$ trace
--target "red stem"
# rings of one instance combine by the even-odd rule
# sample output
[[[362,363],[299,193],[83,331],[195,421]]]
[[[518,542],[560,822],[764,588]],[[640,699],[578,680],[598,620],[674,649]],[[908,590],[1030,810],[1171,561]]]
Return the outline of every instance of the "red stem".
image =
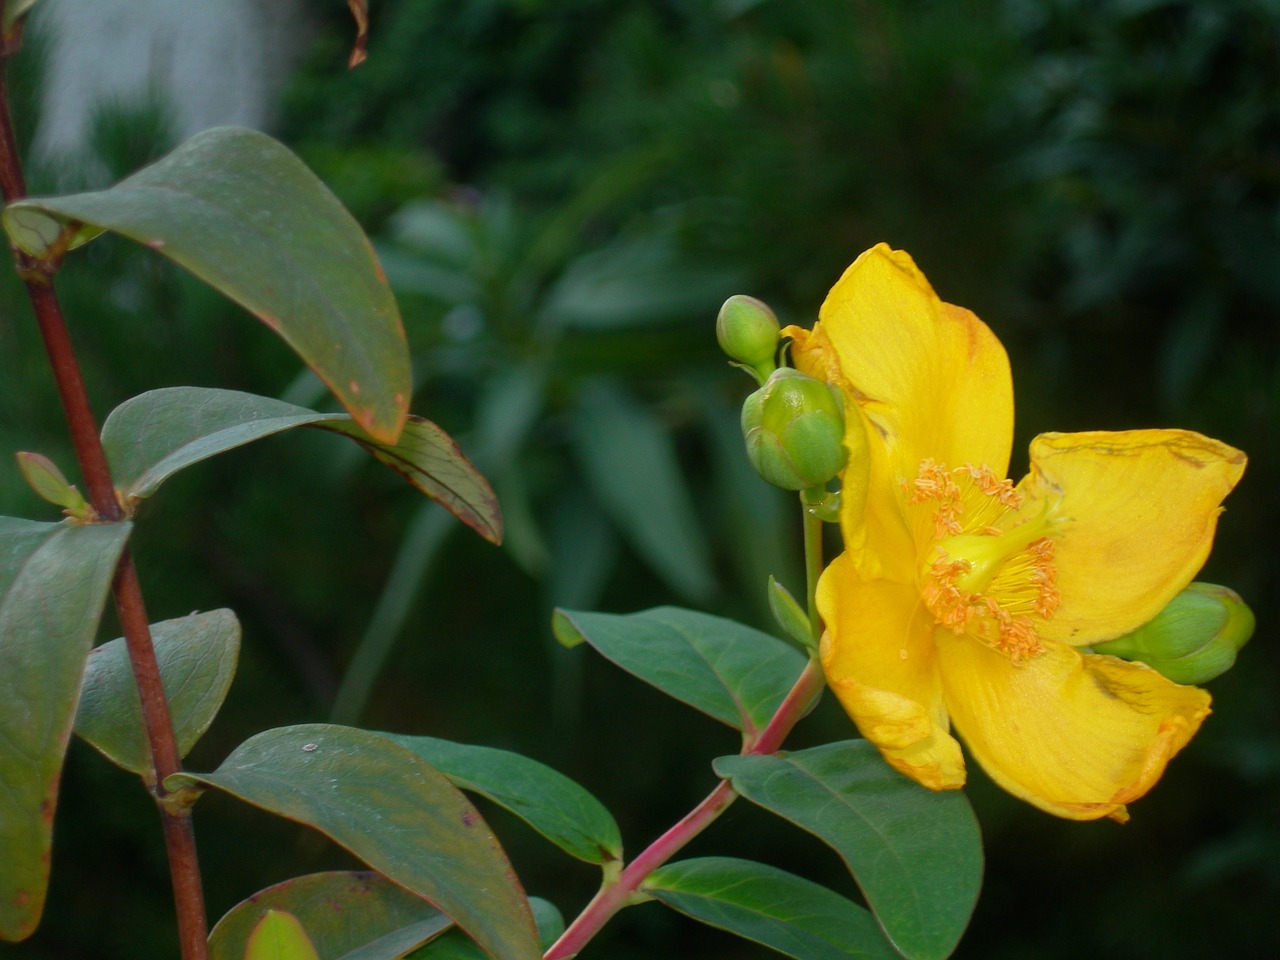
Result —
[[[738,796],[728,780],[720,782],[703,801],[635,858],[612,883],[607,883],[546,953],[543,960],[566,960],[577,955],[611,917],[633,900],[643,883],[655,869],[665,863],[711,824]],[[821,669],[815,662],[810,661],[764,730],[742,750],[742,755],[761,755],[775,752],[795,725],[805,714],[825,683]]]
[[[180,756],[154,650],[141,589],[129,549],[124,548],[113,582],[113,594],[141,700],[144,723],[152,755],[153,775],[146,778],[160,810],[172,878],[183,960],[207,960],[207,924],[190,811],[167,801],[162,782],[168,776],[181,770]],[[51,281],[58,264],[37,260],[14,248],[15,264],[25,286],[38,323],[68,424],[90,503],[102,521],[120,521],[123,516],[65,320]],[[25,197],[25,186],[9,110],[4,67],[11,49],[5,49],[0,57],[0,185],[6,204]],[[0,21],[3,17],[4,0],[0,0]]]

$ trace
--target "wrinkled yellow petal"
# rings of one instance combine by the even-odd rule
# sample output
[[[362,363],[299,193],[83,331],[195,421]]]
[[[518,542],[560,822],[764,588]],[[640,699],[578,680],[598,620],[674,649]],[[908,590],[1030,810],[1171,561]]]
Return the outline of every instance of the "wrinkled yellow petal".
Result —
[[[919,601],[914,586],[885,580],[863,581],[846,552],[832,562],[818,583],[818,605],[826,626],[821,649],[822,661],[830,687],[865,737],[877,746],[891,766],[934,790],[962,787],[965,775],[959,744],[949,735],[941,688],[928,620],[920,615]]]
[[[1037,630],[1043,637],[1079,646],[1126,634],[1154,617],[1201,569],[1210,551],[1222,500],[1238,481],[1246,464],[1243,452],[1191,431],[1171,430],[1041,434],[1031,444],[1031,472],[1019,487],[1028,497],[1027,510],[1046,499],[1061,519],[1054,560],[1061,603],[1054,615]]]
[[[1176,685],[1148,667],[1106,656],[1086,655],[1060,644],[1048,644],[1044,653],[1019,665],[971,638],[939,630],[936,642],[952,722],[974,757],[1000,787],[1046,811],[1069,819],[1127,818],[1124,805],[1144,795],[1157,782],[1169,760],[1188,742],[1209,712],[1210,695],[1198,688]]]

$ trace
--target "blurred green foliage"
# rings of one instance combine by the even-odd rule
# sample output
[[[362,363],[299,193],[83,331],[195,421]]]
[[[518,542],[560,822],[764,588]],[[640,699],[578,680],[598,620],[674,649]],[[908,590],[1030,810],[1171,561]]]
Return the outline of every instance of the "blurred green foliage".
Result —
[[[856,254],[880,239],[911,251],[944,298],[976,310],[1010,348],[1019,405],[1019,447],[1038,431],[1186,425],[1241,447],[1252,457],[1202,579],[1232,585],[1254,606],[1260,628],[1233,671],[1212,684],[1215,714],[1126,826],[1058,822],[1017,803],[976,777],[971,790],[988,846],[987,885],[960,958],[1280,956],[1273,904],[1280,895],[1280,659],[1274,642],[1280,582],[1266,551],[1280,520],[1280,6],[1272,0],[849,0],[385,0],[373,3],[369,62],[351,74],[343,66],[352,31],[342,3],[316,10],[317,44],[290,90],[281,132],[370,229],[400,299],[420,378],[414,408],[453,432],[494,482],[508,518],[504,549],[483,545],[329,437],[282,437],[187,472],[144,510],[135,544],[153,620],[229,604],[245,623],[244,656],[229,704],[190,762],[207,770],[247,735],[270,725],[339,716],[365,725],[518,749],[579,779],[613,810],[634,853],[712,786],[705,759],[737,748],[724,734],[579,651],[554,649],[547,618],[553,603],[623,612],[670,600],[768,625],[767,574],[798,590],[797,529],[789,500],[753,478],[737,437],[737,407],[752,385],[716,352],[713,324],[719,302],[738,291],[765,298],[785,322],[809,323],[827,288]],[[314,404],[322,394],[268,333],[146,252],[104,237],[70,259],[60,284],[99,415],[142,389],[180,383],[240,388]],[[165,957],[172,939],[159,839],[137,785],[78,748],[66,771],[49,920],[16,957]],[[198,827],[212,916],[276,879],[346,861],[305,832],[216,798],[201,803]],[[71,475],[73,463],[33,327],[11,277],[0,290],[0,449],[39,449]],[[612,958],[769,956],[647,905],[621,916],[594,950]],[[690,853],[750,855],[848,890],[831,853],[739,806]],[[591,871],[568,868],[497,810],[492,815],[528,888],[571,913],[591,894]],[[163,115],[103,116],[98,171],[119,175],[162,151]],[[0,511],[48,516],[12,467],[0,472]],[[797,733],[797,746],[850,734],[849,722],[828,702]]]

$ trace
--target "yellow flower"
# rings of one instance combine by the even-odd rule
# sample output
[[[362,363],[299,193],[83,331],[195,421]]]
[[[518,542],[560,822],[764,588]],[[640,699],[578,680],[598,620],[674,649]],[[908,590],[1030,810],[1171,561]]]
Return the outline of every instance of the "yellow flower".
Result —
[[[963,786],[966,769],[952,727],[991,778],[1009,792],[1051,813],[1072,819],[1127,818],[1125,805],[1146,793],[1210,712],[1208,693],[1176,684],[1144,665],[1082,651],[1089,645],[1126,634],[1152,618],[1189,583],[1208,556],[1222,500],[1243,474],[1244,454],[1196,432],[1172,430],[1040,434],[1030,445],[1030,473],[1016,485],[1005,479],[1012,442],[1013,404],[1008,358],[994,334],[971,312],[941,301],[907,254],[879,245],[860,256],[830,292],[813,331],[787,327],[797,368],[838,386],[846,400],[846,446],[856,452],[842,474],[844,551],[821,576],[817,601],[826,626],[821,653],[830,686],[861,731],[897,769],[935,791]]]

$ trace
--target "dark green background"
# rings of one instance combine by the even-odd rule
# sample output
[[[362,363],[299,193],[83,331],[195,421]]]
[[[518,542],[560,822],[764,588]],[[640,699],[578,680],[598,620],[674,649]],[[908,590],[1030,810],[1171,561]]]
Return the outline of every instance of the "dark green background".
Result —
[[[314,4],[315,45],[290,84],[278,134],[327,180],[377,240],[396,282],[421,384],[413,407],[453,431],[494,479],[508,513],[508,544],[499,550],[458,529],[423,579],[360,724],[515,748],[577,777],[612,809],[634,854],[714,785],[708,759],[737,749],[733,736],[580,650],[555,649],[548,618],[556,602],[620,612],[673,601],[765,625],[763,577],[773,571],[798,590],[796,528],[786,503],[735,468],[734,410],[750,385],[715,350],[714,311],[731,292],[760,295],[788,322],[810,323],[827,288],[857,253],[881,239],[911,252],[943,298],[975,310],[1011,352],[1018,412],[1014,475],[1025,469],[1025,443],[1039,431],[1181,425],[1244,448],[1251,464],[1228,505],[1204,578],[1236,587],[1255,608],[1260,628],[1234,671],[1211,684],[1215,713],[1126,825],[1057,821],[1000,793],[975,772],[970,792],[988,847],[987,883],[960,958],[1266,958],[1280,955],[1280,660],[1275,647],[1280,376],[1280,5],[1272,0],[1084,0],[933,2],[782,0],[374,0],[369,62],[351,74],[343,66],[352,31],[343,3]],[[243,660],[227,709],[188,762],[209,770],[239,741],[267,726],[324,719],[418,505],[412,492],[331,437],[283,436],[189,470],[142,511],[135,545],[153,620],[231,605],[246,626]],[[73,256],[59,281],[98,415],[145,388],[184,383],[306,396],[297,361],[267,331],[149,254],[107,237]],[[0,953],[19,958],[172,957],[170,902],[154,811],[134,781],[75,743],[64,776],[49,913],[36,937]],[[597,433],[637,412],[671,438],[694,515],[684,532],[707,562],[664,576],[608,503],[608,468],[583,455]],[[348,861],[309,833],[211,795],[197,812],[212,917],[268,882]],[[29,312],[11,276],[0,291],[0,448],[41,450],[70,470],[73,461]],[[830,851],[740,802],[690,852],[754,856],[850,892],[853,886]],[[586,955],[615,958],[766,957],[766,951],[696,927],[652,904],[625,913]],[[518,824],[492,815],[528,888],[572,914],[592,893],[593,869],[566,861]],[[97,147],[116,177],[168,149],[164,111],[140,108],[102,114]],[[469,239],[454,253],[407,239],[403,207],[427,201],[430,221]],[[0,470],[0,511],[52,519],[10,466]],[[796,732],[797,746],[850,736],[851,724],[828,702]],[[513,370],[537,386],[537,408],[492,401]],[[15,65],[16,109],[29,131],[34,48]],[[515,443],[494,442],[521,409],[530,414]],[[566,291],[595,291],[575,314],[564,307]],[[34,189],[49,189],[49,172],[29,170]]]

